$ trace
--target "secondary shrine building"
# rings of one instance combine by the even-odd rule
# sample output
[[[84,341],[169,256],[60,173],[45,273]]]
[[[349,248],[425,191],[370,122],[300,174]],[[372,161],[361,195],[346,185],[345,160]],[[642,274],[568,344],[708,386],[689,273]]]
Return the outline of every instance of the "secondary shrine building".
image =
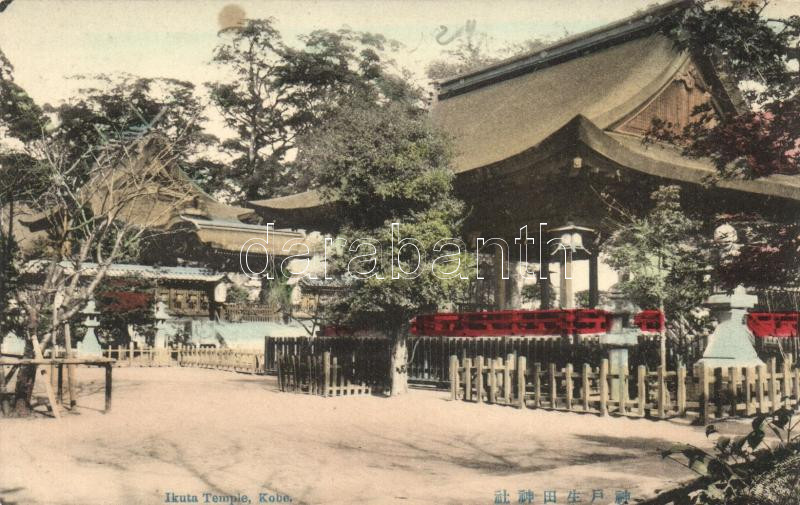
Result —
[[[665,16],[687,5],[684,0],[660,6],[601,28],[568,38],[548,47],[437,83],[431,111],[432,120],[455,139],[455,190],[471,210],[465,221],[464,240],[469,245],[474,237],[500,237],[511,246],[502,261],[519,261],[514,239],[525,224],[535,232],[543,222],[554,235],[577,228],[587,252],[590,306],[596,305],[598,297],[598,245],[611,231],[607,222],[609,208],[601,195],[609,195],[635,211],[649,207],[649,194],[663,184],[678,184],[682,190],[682,203],[688,208],[712,214],[727,212],[758,212],[768,219],[787,222],[800,216],[800,176],[773,175],[755,180],[721,180],[710,186],[706,183],[717,171],[709,161],[685,158],[675,146],[644,144],[642,140],[655,117],[679,125],[686,124],[694,107],[709,102],[719,114],[735,111],[744,105],[737,90],[703,57],[679,51],[659,29]],[[317,191],[311,190],[299,194],[251,202],[252,207],[266,220],[279,226],[327,232],[335,229],[336,202],[324,202]],[[495,279],[492,308],[518,308],[519,279]],[[539,262],[539,248],[534,247],[528,262]],[[561,287],[562,304],[570,285]]]

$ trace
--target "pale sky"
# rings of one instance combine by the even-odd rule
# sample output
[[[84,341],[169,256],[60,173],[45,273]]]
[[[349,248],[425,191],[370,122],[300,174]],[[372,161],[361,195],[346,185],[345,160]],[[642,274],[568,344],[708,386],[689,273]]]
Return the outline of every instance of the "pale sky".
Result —
[[[335,29],[347,25],[353,29],[377,32],[399,41],[405,46],[397,58],[399,63],[421,75],[426,63],[437,56],[444,47],[435,40],[443,24],[451,34],[469,20],[476,20],[476,31],[488,33],[498,46],[531,38],[559,38],[566,32],[573,34],[617,20],[651,4],[655,0],[547,0],[513,1],[428,0],[396,1],[352,0],[244,1],[234,2],[199,0],[146,1],[102,0],[16,0],[0,16],[0,46],[15,67],[17,80],[39,103],[56,102],[69,96],[76,85],[65,78],[73,74],[124,72],[151,77],[173,77],[200,83],[214,79],[216,73],[208,64],[212,49],[217,42],[218,14],[223,7],[232,3],[239,5],[249,18],[274,17],[285,39],[292,42],[297,35],[319,28]],[[800,0],[776,0],[774,9],[783,13],[800,13]]]

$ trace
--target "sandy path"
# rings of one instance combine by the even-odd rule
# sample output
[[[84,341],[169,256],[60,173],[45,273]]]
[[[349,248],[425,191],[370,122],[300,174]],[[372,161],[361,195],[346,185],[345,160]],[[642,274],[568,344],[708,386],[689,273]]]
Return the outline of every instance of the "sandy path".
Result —
[[[707,445],[702,429],[669,422],[611,418],[450,402],[445,393],[416,390],[406,397],[391,399],[372,397],[330,399],[276,392],[275,379],[208,370],[171,368],[153,369],[115,368],[114,407],[110,414],[102,415],[101,370],[81,369],[85,396],[80,399],[79,415],[69,415],[59,422],[50,419],[0,420],[0,503],[29,504],[166,504],[166,492],[196,495],[203,504],[203,492],[247,496],[250,503],[259,503],[259,493],[288,494],[294,503],[367,504],[493,504],[497,491],[507,490],[509,503],[518,503],[519,490],[532,489],[535,503],[542,503],[544,490],[556,490],[558,503],[566,503],[570,489],[578,490],[581,503],[590,503],[593,489],[603,489],[604,498],[593,503],[614,503],[616,490],[627,489],[635,500],[692,475],[675,463],[661,460],[657,450],[677,441]]]

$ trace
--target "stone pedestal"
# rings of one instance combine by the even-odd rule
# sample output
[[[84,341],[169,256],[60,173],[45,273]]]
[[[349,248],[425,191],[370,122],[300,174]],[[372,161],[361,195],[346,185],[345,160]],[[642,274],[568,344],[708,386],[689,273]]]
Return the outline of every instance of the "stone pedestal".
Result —
[[[711,295],[706,303],[713,315],[720,323],[709,337],[702,359],[698,361],[698,365],[708,368],[730,367],[734,366],[745,367],[764,365],[763,361],[759,358],[753,346],[754,337],[746,325],[746,317],[747,309],[754,307],[757,302],[757,297],[753,295],[748,295],[744,287],[740,285],[734,291],[732,295],[722,294]]]

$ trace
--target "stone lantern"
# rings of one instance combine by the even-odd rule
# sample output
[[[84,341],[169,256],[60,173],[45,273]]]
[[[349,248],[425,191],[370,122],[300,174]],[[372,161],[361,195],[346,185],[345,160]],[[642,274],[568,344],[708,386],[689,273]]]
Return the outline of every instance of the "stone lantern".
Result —
[[[609,350],[609,373],[623,375],[628,373],[629,363],[629,348],[638,345],[639,328],[629,327],[631,315],[639,310],[622,292],[616,284],[610,288],[607,303],[600,308],[612,314],[609,328],[607,333],[601,335],[600,340]],[[625,381],[614,377],[611,381],[611,399],[616,401],[622,398],[627,401],[627,386]]]
[[[550,256],[564,254],[563,267],[559,276],[559,304],[561,309],[570,309],[575,308],[575,300],[572,275],[572,260],[591,260],[595,258],[590,251],[585,248],[584,243],[589,242],[596,232],[592,229],[575,225],[570,221],[566,225],[548,230],[549,239],[547,243],[555,245]],[[597,301],[593,300],[592,305]]]
[[[82,324],[86,328],[86,332],[82,341],[77,344],[77,354],[80,356],[102,356],[102,350],[94,329],[100,324],[97,318],[100,312],[96,310],[96,305],[95,301],[90,299],[85,308],[80,312],[86,317]]]
[[[156,302],[154,318],[156,321],[156,331],[154,344],[154,348],[159,349],[166,348],[169,335],[166,330],[166,322],[170,317],[166,309],[166,304],[162,301]]]
[[[697,364],[708,368],[746,367],[764,365],[763,361],[759,358],[753,346],[754,337],[746,325],[746,318],[747,310],[755,306],[758,298],[754,295],[748,295],[744,287],[740,285],[734,290],[732,296],[722,293],[711,295],[705,304],[719,323],[708,339],[707,345],[702,357]]]

